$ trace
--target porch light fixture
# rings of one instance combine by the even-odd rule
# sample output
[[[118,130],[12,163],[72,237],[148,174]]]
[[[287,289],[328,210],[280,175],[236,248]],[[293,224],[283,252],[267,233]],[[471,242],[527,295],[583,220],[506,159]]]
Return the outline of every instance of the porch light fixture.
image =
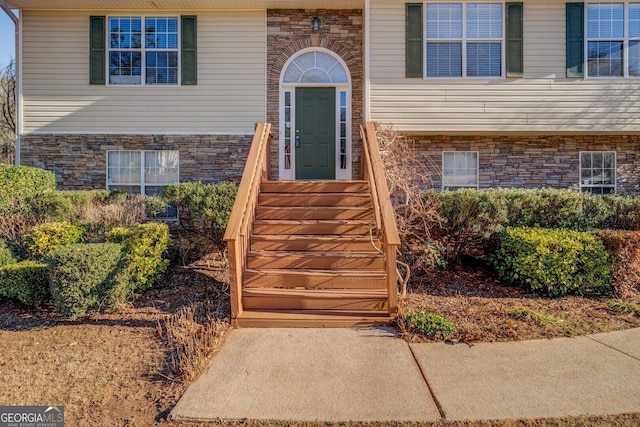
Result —
[[[315,16],[312,19],[312,27],[314,32],[319,30],[321,26],[321,21],[319,17]]]

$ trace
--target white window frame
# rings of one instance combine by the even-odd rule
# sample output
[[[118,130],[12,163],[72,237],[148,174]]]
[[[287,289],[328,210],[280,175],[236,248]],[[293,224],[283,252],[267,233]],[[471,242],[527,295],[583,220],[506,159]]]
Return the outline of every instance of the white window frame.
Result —
[[[106,58],[105,63],[106,71],[106,85],[117,87],[181,87],[181,61],[182,57],[181,50],[182,45],[181,16],[170,14],[171,15],[153,14],[149,15],[129,14],[120,14],[110,15],[106,17]],[[135,51],[141,53],[141,83],[110,83],[110,52],[124,49],[111,48],[110,37],[110,18],[140,18],[142,30],[142,41],[140,49],[129,48],[124,50],[132,52]],[[177,49],[147,49],[145,46],[145,28],[144,26],[146,18],[173,18],[177,19],[177,27],[178,31],[177,38]],[[146,81],[146,55],[147,51],[154,52],[177,52],[177,83],[158,83],[148,84]]]
[[[146,193],[146,187],[165,187],[179,182],[180,172],[180,154],[179,150],[107,150],[106,155],[106,189],[111,191],[111,187],[134,186],[140,186],[140,194],[144,196]],[[168,183],[145,183],[145,157],[146,153],[157,153],[159,152],[176,152],[178,157],[178,167],[177,174],[178,178],[174,182]],[[130,152],[140,153],[141,167],[140,178],[139,182],[113,183],[109,182],[109,153],[113,153],[115,152],[119,153]]]
[[[442,151],[442,161],[441,165],[442,167],[441,171],[442,181],[441,189],[444,190],[449,189],[468,188],[472,188],[479,189],[479,152],[470,150],[458,150],[456,151]],[[465,155],[474,154],[476,158],[476,166],[475,164],[476,173],[475,184],[466,184],[462,185],[452,184],[448,184],[445,182],[444,161],[445,155],[449,154],[453,154],[455,158],[455,154],[463,154]]]
[[[578,172],[579,182],[579,187],[581,192],[589,192],[588,189],[591,188],[602,188],[604,187],[613,189],[613,194],[617,194],[617,151],[607,150],[596,151],[592,150],[590,151],[579,151],[579,168]],[[589,155],[598,154],[613,154],[613,159],[614,163],[613,167],[614,171],[613,176],[614,184],[584,184],[582,178],[582,173],[583,169],[582,160],[583,154],[591,154]],[[599,193],[593,193],[596,194],[601,194]]]
[[[488,1],[453,1],[423,2],[423,9],[423,79],[427,80],[436,79],[488,79],[493,80],[506,78],[506,20],[505,1]],[[467,4],[501,4],[502,14],[501,18],[502,22],[501,53],[501,76],[467,76],[467,44],[469,41],[474,42],[497,42],[497,39],[467,39],[467,27],[466,23],[467,17]],[[462,39],[427,39],[427,4],[462,4]],[[462,57],[461,60],[462,71],[461,76],[427,76],[427,41],[436,40],[450,42],[460,41],[462,45],[461,52]]]
[[[629,76],[629,42],[636,41],[640,42],[640,35],[637,37],[629,37],[629,4],[640,4],[640,2],[636,1],[629,2],[623,1],[615,1],[607,2],[605,1],[597,2],[598,1],[585,3],[584,12],[584,48],[585,58],[584,62],[586,70],[585,75],[587,78],[602,79],[640,78],[640,76]],[[624,28],[622,41],[623,57],[623,76],[595,76],[589,74],[589,60],[588,43],[600,41],[619,41],[619,38],[589,38],[589,26],[588,13],[589,5],[595,5],[598,4],[623,4],[623,22]]]

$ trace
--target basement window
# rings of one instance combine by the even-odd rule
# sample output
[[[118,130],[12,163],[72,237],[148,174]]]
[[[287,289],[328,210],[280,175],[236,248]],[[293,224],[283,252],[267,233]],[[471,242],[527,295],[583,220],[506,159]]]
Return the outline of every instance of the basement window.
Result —
[[[442,163],[442,182],[443,190],[454,190],[460,188],[478,188],[478,151],[451,151],[449,152],[443,152]]]
[[[149,196],[162,196],[166,186],[179,182],[179,152],[167,150],[157,151],[142,151],[125,150],[121,151],[107,151],[107,189],[109,190]],[[175,218],[178,212],[172,207],[168,207],[167,212],[162,213],[157,217],[168,218]]]
[[[593,151],[589,152],[580,152],[580,190],[583,192],[589,192],[597,194],[610,194],[616,192],[616,153],[612,151],[608,152],[602,151]]]

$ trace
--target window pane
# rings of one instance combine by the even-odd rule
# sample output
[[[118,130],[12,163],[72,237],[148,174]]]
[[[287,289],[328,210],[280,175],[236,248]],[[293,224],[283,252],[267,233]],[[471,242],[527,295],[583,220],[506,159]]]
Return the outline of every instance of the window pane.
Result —
[[[614,153],[610,152],[606,153],[603,153],[603,167],[606,168],[613,169],[615,166],[615,157]]]
[[[629,50],[628,54],[629,60],[629,76],[640,76],[640,41],[629,41]]]
[[[472,39],[476,38],[485,39],[491,39],[502,38],[502,4],[479,4],[471,3],[467,5],[466,27],[467,31],[467,38]]]
[[[426,5],[426,29],[427,39],[462,39],[462,4],[457,3],[451,4],[436,3]]]
[[[502,58],[501,53],[501,43],[467,43],[467,76],[500,76],[502,66],[501,62]]]
[[[141,163],[140,152],[136,151],[111,151],[107,153],[107,181],[109,184],[128,183],[139,183],[140,181]]]
[[[427,66],[426,75],[429,77],[458,77],[462,76],[462,50],[461,43],[457,43],[427,42]]]
[[[588,42],[588,70],[590,76],[623,76],[623,42],[608,41],[592,42]]]
[[[599,39],[615,38],[620,39],[624,37],[624,4],[620,3],[612,4],[589,4],[587,7],[587,15],[588,23],[587,32],[589,38],[601,38]]]
[[[443,152],[443,187],[476,187],[478,183],[477,158],[477,152]]]
[[[178,182],[178,163],[179,156],[178,151],[145,151],[145,184],[169,184]]]
[[[636,38],[640,37],[640,3],[630,3],[628,8],[629,12],[628,21],[628,32],[630,38]]]
[[[116,185],[115,185],[109,185],[109,190],[113,191],[117,191],[132,194],[141,194],[141,187],[139,186]]]
[[[177,84],[177,52],[147,52],[146,57],[147,66],[146,67],[146,84]]]
[[[141,58],[140,52],[130,51],[111,51],[109,54],[109,65],[110,83],[117,84],[140,84]]]

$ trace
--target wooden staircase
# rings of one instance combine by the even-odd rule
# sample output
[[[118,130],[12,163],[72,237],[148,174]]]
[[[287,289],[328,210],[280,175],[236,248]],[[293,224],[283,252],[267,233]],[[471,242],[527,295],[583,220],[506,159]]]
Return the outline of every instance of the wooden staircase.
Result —
[[[370,180],[352,181],[267,181],[268,162],[257,160],[263,166],[252,171],[245,169],[237,201],[248,192],[248,202],[241,208],[234,205],[234,213],[241,212],[244,219],[232,216],[226,237],[229,244],[230,274],[232,285],[232,316],[234,325],[240,327],[342,327],[390,323],[397,313],[395,262],[395,246],[387,244],[388,238],[380,226],[379,204]],[[250,189],[242,188],[247,176],[262,176]],[[268,157],[267,149],[256,154],[257,158]],[[234,226],[239,228],[235,239],[231,239]]]

